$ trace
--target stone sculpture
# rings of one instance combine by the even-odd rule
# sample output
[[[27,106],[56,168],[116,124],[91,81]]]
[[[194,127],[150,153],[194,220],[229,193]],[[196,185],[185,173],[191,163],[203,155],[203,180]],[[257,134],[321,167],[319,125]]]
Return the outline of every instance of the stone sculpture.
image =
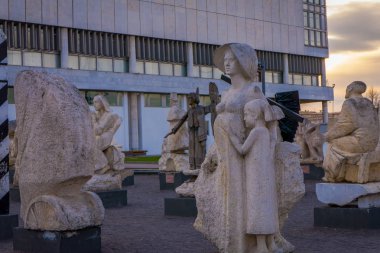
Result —
[[[309,121],[305,119],[305,122],[299,124],[296,134],[295,138],[295,142],[301,147],[301,163],[306,164],[319,164],[323,162],[323,149],[322,149],[324,141],[324,136],[320,132],[320,124],[316,124]]]
[[[189,142],[189,138],[187,126],[186,124],[183,124],[178,130],[175,134],[171,135],[164,139],[162,146],[162,151],[161,156],[159,160],[159,170],[161,171],[178,172],[183,170],[187,171],[190,168],[189,163],[189,155],[185,152],[188,148]],[[178,123],[186,114],[186,111],[180,108],[178,101],[178,97],[176,93],[172,93],[170,96],[170,109],[167,118],[169,125],[170,129],[173,129]]]
[[[194,227],[216,245],[220,252],[273,252],[277,251],[290,252],[295,248],[281,236],[280,230],[292,206],[303,196],[305,189],[299,158],[300,150],[298,145],[280,141],[277,121],[284,116],[280,109],[269,105],[260,89],[256,86],[258,61],[255,50],[246,44],[233,43],[224,45],[216,50],[214,57],[214,64],[222,71],[231,76],[231,88],[222,94],[221,102],[216,106],[217,114],[214,127],[215,143],[207,153],[198,177],[195,183],[195,194],[198,212]],[[257,203],[261,197],[269,201],[267,206],[262,203]],[[262,137],[254,137],[257,132],[266,132]],[[261,215],[266,218],[261,221],[255,218]],[[257,184],[267,184],[261,189]],[[266,168],[257,167],[258,163]],[[244,116],[244,109],[246,105],[246,116]],[[244,117],[248,126],[244,126]],[[264,208],[269,213],[262,213]],[[249,137],[251,132],[253,136]]]
[[[91,179],[85,186],[84,189],[92,191],[102,191],[118,189],[122,189],[122,182],[125,178],[133,173],[125,168],[124,155],[118,147],[113,142],[113,137],[117,130],[121,124],[121,119],[117,114],[112,113],[108,102],[103,95],[96,95],[93,100],[95,112],[92,112],[92,121],[95,133],[97,150],[96,151],[95,175]]]
[[[12,182],[13,187],[18,187],[18,171],[15,166],[17,154],[17,146],[16,127],[16,121],[10,121],[9,124],[9,131],[8,129],[9,137],[9,141],[10,139],[9,146],[9,161],[10,171],[14,170],[13,180],[13,184]]]
[[[17,77],[14,87],[17,118],[17,146],[18,152],[16,160],[16,166],[19,171],[19,183],[21,199],[21,210],[20,215],[26,229],[39,230],[59,231],[76,230],[88,227],[101,225],[104,217],[104,210],[101,200],[95,193],[82,191],[83,185],[90,179],[94,172],[96,143],[92,128],[90,111],[87,104],[78,89],[58,76],[32,71],[23,71]]]
[[[371,182],[380,180],[380,161],[378,154],[380,152],[375,150],[378,145],[379,139],[379,119],[376,111],[371,101],[361,95],[366,91],[366,84],[360,81],[356,81],[347,86],[346,93],[346,99],[343,104],[341,112],[336,122],[326,135],[326,141],[328,142],[327,151],[323,165],[325,172],[324,180],[328,182],[345,182],[343,181],[362,183]]]

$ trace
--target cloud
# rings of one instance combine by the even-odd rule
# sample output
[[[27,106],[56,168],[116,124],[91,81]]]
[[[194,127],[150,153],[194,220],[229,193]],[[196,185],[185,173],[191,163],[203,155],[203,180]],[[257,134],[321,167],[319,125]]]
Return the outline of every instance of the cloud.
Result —
[[[377,24],[380,19],[380,3],[365,3],[356,2],[341,6],[340,12],[334,10],[334,13],[328,17],[328,27],[330,36],[329,43],[329,48],[332,53],[352,51],[350,52],[361,51],[368,51],[378,49],[380,42],[380,30]]]

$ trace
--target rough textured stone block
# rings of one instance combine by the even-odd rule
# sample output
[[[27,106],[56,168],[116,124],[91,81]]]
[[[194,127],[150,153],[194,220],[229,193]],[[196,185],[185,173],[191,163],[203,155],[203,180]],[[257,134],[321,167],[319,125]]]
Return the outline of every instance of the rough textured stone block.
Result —
[[[164,202],[165,210],[165,215],[172,216],[192,217],[196,217],[197,215],[197,210],[195,198],[183,198],[177,197],[179,198],[165,198]]]
[[[340,206],[343,206],[348,204],[360,197],[372,194],[379,193],[380,191],[380,183],[357,184],[341,183],[320,183],[316,185],[316,194],[319,201],[325,204],[332,204]]]
[[[101,227],[92,227],[80,230],[59,232],[51,231],[45,231],[29,230],[17,227],[13,231],[14,234],[13,239],[13,249],[16,251],[24,251],[34,253],[94,253],[101,252]]]

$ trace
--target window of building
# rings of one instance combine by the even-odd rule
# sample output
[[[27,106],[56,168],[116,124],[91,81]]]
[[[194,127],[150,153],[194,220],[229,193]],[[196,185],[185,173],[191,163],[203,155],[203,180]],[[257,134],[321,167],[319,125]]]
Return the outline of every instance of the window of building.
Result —
[[[159,73],[159,66],[158,62],[145,62],[145,74],[156,75],[160,74]]]
[[[160,67],[159,72],[160,70],[160,75],[174,76],[173,75],[173,65],[168,63],[160,63]]]
[[[7,54],[8,65],[22,65],[22,56],[21,51],[13,50],[9,50],[8,49]]]
[[[100,71],[113,71],[113,62],[112,58],[104,58],[98,57],[97,60],[97,70]]]
[[[185,76],[187,75],[186,66],[184,65],[174,64],[174,76]]]
[[[68,60],[68,67],[72,69],[79,69],[79,57],[76,55],[69,55]]]
[[[55,68],[59,68],[60,64],[60,56],[57,54],[47,53],[43,53],[42,56],[43,67]]]
[[[144,94],[145,107],[170,107],[170,94]]]
[[[101,95],[105,96],[110,106],[123,106],[123,94],[122,92],[110,91],[102,91],[86,90],[82,90],[80,91],[88,103],[89,105],[93,105],[93,98],[97,95]]]
[[[200,66],[200,77],[203,78],[213,78],[213,68],[211,67],[204,66]]]
[[[144,62],[140,61],[136,61],[136,73],[143,74],[144,74]]]
[[[84,70],[96,70],[96,57],[93,57],[79,56],[79,69]]]
[[[193,69],[193,77],[200,77],[200,66],[195,66],[194,64]]]
[[[224,73],[217,68],[215,67],[213,67],[213,78],[216,79],[221,79],[221,77]]]
[[[294,73],[290,73],[289,76],[292,84],[302,85],[309,86],[319,86],[320,80],[319,82],[320,76],[321,75],[313,75]]]
[[[304,36],[305,37],[304,42],[306,46],[327,47],[327,37],[326,16],[325,1],[315,0],[303,0],[304,22],[304,27],[305,31]]]
[[[42,58],[41,53],[37,52],[23,52],[23,64],[24,66],[41,67],[42,65]]]
[[[126,60],[122,59],[114,59],[114,72],[128,72],[128,65]]]

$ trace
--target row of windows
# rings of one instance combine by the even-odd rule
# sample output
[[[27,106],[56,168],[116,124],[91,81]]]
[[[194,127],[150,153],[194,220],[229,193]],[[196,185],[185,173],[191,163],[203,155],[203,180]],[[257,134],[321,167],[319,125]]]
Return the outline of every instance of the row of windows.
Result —
[[[292,84],[300,85],[315,86],[320,86],[321,82],[321,76],[319,75],[310,75],[294,73],[290,73],[289,76],[289,82]]]
[[[69,55],[68,63],[68,67],[72,69],[88,70],[97,71],[121,72],[128,72],[128,62],[126,59],[120,58],[95,57],[77,55]]]
[[[74,54],[115,57],[124,58],[128,57],[128,36],[126,35],[110,33],[102,32],[98,32],[87,30],[72,29],[68,29],[68,39],[69,53]]]
[[[158,94],[150,93],[148,94],[144,94],[144,101],[145,107],[170,107],[170,94]],[[205,106],[210,105],[211,101],[209,96],[201,96],[203,95],[199,96],[200,102],[199,104]],[[182,105],[184,101],[184,95],[178,95],[178,105]]]
[[[50,53],[30,51],[12,50],[8,50],[8,64],[11,65],[27,66],[36,67],[40,67],[59,68],[60,66],[60,58],[59,54],[54,53]]]
[[[320,5],[324,6],[326,5],[325,0],[303,0],[303,2],[309,4]]]
[[[283,79],[282,72],[268,71],[266,71],[265,74],[265,82],[268,83],[274,83],[278,84],[283,82]]]
[[[317,13],[304,11],[304,27],[309,28],[326,31],[327,30],[326,23],[326,15],[319,14]]]
[[[220,79],[222,74],[224,73],[219,70],[219,69],[215,67],[194,65],[193,68],[193,77],[209,78]]]
[[[305,45],[311,46],[322,47],[327,47],[327,43],[326,32],[317,31],[313,30],[305,29],[304,32],[304,41]]]
[[[320,0],[304,0],[303,8],[304,20],[304,43],[306,46],[321,47],[327,47],[327,22],[326,15],[325,2]]]
[[[186,66],[181,64],[164,63],[160,62],[141,61],[137,61],[136,64],[136,72],[142,74],[158,75],[177,76],[185,76],[187,75],[186,70]]]
[[[58,52],[60,49],[60,31],[59,27],[26,23],[3,21],[0,20],[0,28],[4,31],[7,36],[7,43],[8,48],[13,49],[23,49],[39,51],[53,51]]]

